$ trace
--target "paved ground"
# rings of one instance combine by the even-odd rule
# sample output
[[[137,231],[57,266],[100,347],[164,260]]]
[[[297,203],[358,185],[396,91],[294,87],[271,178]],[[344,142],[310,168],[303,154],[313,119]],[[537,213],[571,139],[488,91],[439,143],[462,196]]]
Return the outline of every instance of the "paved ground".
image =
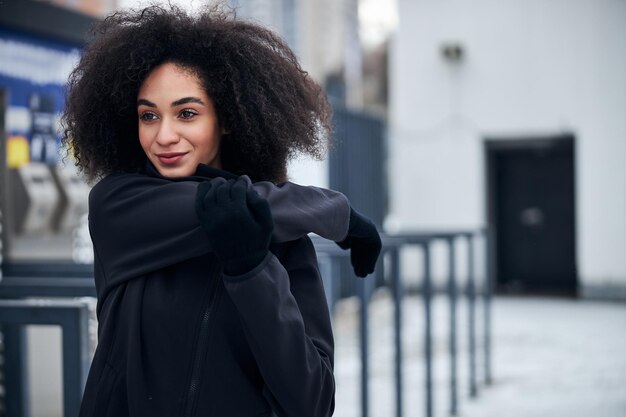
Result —
[[[626,417],[626,303],[616,303],[544,298],[495,298],[493,305],[493,384],[485,388],[482,356],[478,360],[480,386],[478,399],[470,399],[468,394],[467,325],[467,304],[459,304],[459,417]],[[369,313],[372,321],[370,329],[371,346],[370,417],[394,417],[393,383],[392,306],[387,293],[378,293],[371,302]],[[358,318],[358,302],[348,298],[338,306],[334,324],[336,340],[337,417],[360,417],[359,377],[359,357],[357,340]],[[423,307],[418,297],[408,297],[403,312],[404,328],[403,341],[405,360],[403,373],[405,384],[405,416],[425,416],[423,391],[424,379],[422,338],[423,326]],[[449,394],[448,383],[449,367],[447,341],[448,306],[444,297],[438,297],[434,303],[435,358],[434,369],[436,389],[434,416],[441,417],[449,415]],[[482,335],[482,321],[477,332]],[[483,345],[479,343],[478,348],[481,354]],[[482,313],[480,307],[477,311],[479,318]]]

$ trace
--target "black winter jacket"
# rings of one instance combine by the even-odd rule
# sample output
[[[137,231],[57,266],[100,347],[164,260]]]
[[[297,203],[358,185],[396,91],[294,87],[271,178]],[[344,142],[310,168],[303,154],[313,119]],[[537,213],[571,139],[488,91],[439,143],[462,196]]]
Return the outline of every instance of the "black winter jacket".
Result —
[[[288,183],[278,186],[268,183],[249,184],[270,203],[275,224],[273,240],[267,259],[249,273],[234,278],[223,275],[193,208],[197,183],[217,174],[211,168],[200,166],[195,176],[174,181],[160,177],[150,166],[145,174],[114,174],[100,181],[91,191],[89,223],[95,254],[94,270],[98,299],[99,341],[85,389],[80,415],[84,417],[164,416],[241,417],[281,416],[300,417],[331,416],[334,408],[333,339],[329,314],[313,246],[306,234],[310,231],[338,242],[347,234],[349,207],[344,195],[327,190]]]

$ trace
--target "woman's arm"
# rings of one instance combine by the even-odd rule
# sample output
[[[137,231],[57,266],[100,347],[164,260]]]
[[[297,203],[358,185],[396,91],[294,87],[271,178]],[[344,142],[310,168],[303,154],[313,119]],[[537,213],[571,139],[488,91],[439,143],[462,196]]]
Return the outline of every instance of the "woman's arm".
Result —
[[[349,221],[347,232],[344,232],[345,216],[342,210],[338,210],[336,202],[327,195],[329,190],[313,187],[304,187],[291,183],[287,183],[277,186],[269,182],[258,182],[253,184],[246,175],[237,178],[237,182],[243,182],[260,197],[266,199],[272,209],[274,220],[279,219],[283,227],[274,230],[273,241],[278,242],[291,240],[312,232],[328,239],[334,240],[342,249],[349,249],[351,262],[356,276],[365,277],[373,272],[382,247],[381,239],[376,227],[372,221],[349,206]],[[197,201],[204,200],[214,184],[205,182],[198,187]],[[282,189],[283,193],[276,192],[277,187]],[[227,182],[234,183],[236,179],[232,178]],[[286,230],[290,235],[282,235]],[[305,194],[300,189],[306,189]],[[337,193],[343,198],[343,194]],[[342,231],[337,235],[333,234]]]
[[[89,196],[89,228],[95,252],[100,268],[100,276],[106,281],[99,286],[114,286],[124,281],[206,253],[210,251],[209,241],[199,224],[194,208],[194,196],[198,184],[191,182],[173,182],[138,174],[119,174],[108,176],[95,185]]]
[[[178,182],[137,174],[119,174],[107,177],[95,186],[90,195],[89,225],[94,247],[105,270],[105,274],[114,284],[211,251],[211,246],[196,214],[194,204],[199,184],[226,181],[222,178],[204,182],[182,181]],[[257,190],[269,202],[274,223],[273,241],[291,241],[311,232],[333,240],[344,239],[348,231],[350,209],[348,201],[341,193],[314,187],[305,187],[289,183],[279,186],[266,182],[252,184],[246,179],[248,186]]]
[[[116,285],[126,280],[212,251],[210,243],[202,229],[193,203],[204,186],[225,181],[222,177],[203,182],[183,181],[176,182],[139,174],[117,174],[105,178],[94,187],[89,197],[89,226],[92,239],[107,285]],[[373,224],[350,208],[348,200],[341,193],[316,187],[306,187],[288,182],[279,186],[266,182],[252,183],[244,176],[247,186],[269,202],[274,224],[273,241],[277,242],[294,240],[311,232],[338,242],[345,249],[350,249],[352,263],[358,276],[364,276],[373,271],[381,247],[380,238]]]
[[[345,196],[338,192],[312,186],[303,186],[288,182],[277,185],[267,181],[252,183],[244,176],[250,187],[254,189],[261,197],[267,200],[271,209],[275,227],[273,238],[273,242],[284,242],[293,240],[312,232],[328,240],[341,241],[345,239],[348,232],[350,211],[349,202]]]
[[[224,284],[239,313],[244,331],[265,383],[264,394],[277,416],[322,417],[333,415],[335,386],[333,374],[333,353],[334,345],[330,317],[313,245],[307,236],[290,243],[280,263],[274,254],[268,254],[269,259],[257,268],[241,276],[235,277],[224,276]]]

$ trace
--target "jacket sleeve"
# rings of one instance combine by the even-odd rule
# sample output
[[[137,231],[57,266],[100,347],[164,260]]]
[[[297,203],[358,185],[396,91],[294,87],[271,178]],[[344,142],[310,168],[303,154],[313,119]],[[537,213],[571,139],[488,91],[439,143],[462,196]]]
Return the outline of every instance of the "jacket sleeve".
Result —
[[[344,195],[336,191],[310,186],[303,186],[289,182],[278,185],[265,181],[250,184],[260,196],[267,200],[271,209],[275,225],[273,242],[285,242],[294,240],[312,232],[326,239],[337,241],[342,241],[347,235],[349,223],[350,207],[348,200]]]
[[[236,277],[223,276],[225,287],[237,309],[248,341],[265,383],[264,394],[277,416],[320,417],[331,416],[334,410],[335,386],[333,372],[333,353],[334,345],[330,317],[312,243],[307,236],[295,242],[282,264],[270,253],[266,261],[254,270],[242,276]]]
[[[195,211],[195,196],[198,183],[191,181],[173,181],[136,174],[117,174],[106,177],[92,189],[89,199],[89,226],[94,248],[110,285],[210,252],[209,241],[200,224]],[[290,183],[279,186],[267,182],[250,184],[269,202],[275,224],[274,241],[290,241],[312,232],[329,239],[340,240],[347,234],[350,210],[348,201],[341,193],[314,187],[305,187]]]

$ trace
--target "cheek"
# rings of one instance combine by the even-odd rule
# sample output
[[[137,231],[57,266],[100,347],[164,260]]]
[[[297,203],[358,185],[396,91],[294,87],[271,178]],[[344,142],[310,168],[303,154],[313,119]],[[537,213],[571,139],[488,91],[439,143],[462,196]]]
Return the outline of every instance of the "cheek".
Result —
[[[212,138],[205,140],[202,144],[203,154],[210,157],[213,157],[219,153],[219,141],[216,140]]]
[[[140,127],[138,131],[138,136],[141,147],[145,150],[146,149],[150,146],[149,145],[145,131]]]
[[[138,132],[138,136],[140,144],[143,150],[147,152],[150,148],[152,144],[154,135],[151,134],[149,127],[139,125]]]
[[[219,150],[220,142],[220,137],[219,130],[214,128],[213,126],[204,126],[196,131],[199,145],[203,148],[210,153],[214,153]],[[209,135],[206,133],[209,132]]]

